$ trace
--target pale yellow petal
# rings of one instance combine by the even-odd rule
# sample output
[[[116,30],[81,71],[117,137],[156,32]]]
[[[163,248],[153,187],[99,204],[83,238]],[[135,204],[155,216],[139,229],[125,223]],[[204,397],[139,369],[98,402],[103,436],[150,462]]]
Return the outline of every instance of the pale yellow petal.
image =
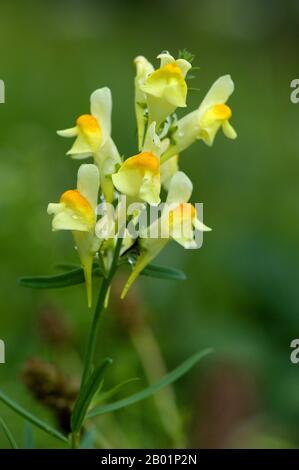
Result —
[[[79,134],[70,150],[66,154],[69,155],[74,159],[83,159],[88,158],[92,155],[93,151],[90,145],[83,136],[82,136],[80,132]]]
[[[52,220],[52,227],[53,231],[59,230],[63,230],[80,231],[85,232],[89,231],[89,227],[87,223],[81,218],[76,218],[76,214],[70,210],[66,209],[62,211],[55,214]],[[51,213],[51,208],[48,207],[48,212]]]
[[[169,185],[169,189],[166,201],[168,205],[172,205],[184,203],[188,202],[191,196],[193,189],[193,185],[191,181],[187,175],[181,171],[177,171],[172,178]]]
[[[102,144],[104,144],[110,136],[111,132],[111,125],[112,103],[112,98],[110,89],[108,87],[104,87],[94,91],[90,97],[91,109],[91,114],[97,118],[99,125],[102,131]]]
[[[237,138],[237,134],[235,130],[232,126],[229,121],[225,121],[223,124],[222,128],[224,133],[227,138],[231,139],[235,139]]]
[[[200,231],[211,231],[212,229],[204,224],[204,223],[197,218],[196,217],[193,221],[193,224],[196,229]]]
[[[141,199],[151,205],[157,205],[161,202],[160,195],[161,186],[160,179],[160,175],[153,175],[150,173],[145,173],[142,183],[140,187],[139,194],[140,199]]]
[[[61,130],[56,131],[59,136],[70,138],[68,137],[74,137],[78,135],[78,130],[77,126],[67,129]]]
[[[152,65],[144,56],[139,56],[135,58],[134,62],[136,66],[135,87],[135,112],[137,124],[138,138],[138,148],[141,152],[143,142],[146,123],[147,119],[146,118],[145,113],[147,106],[146,94],[142,90],[141,88],[144,84],[147,78],[154,70]]]
[[[192,67],[192,64],[186,60],[184,59],[180,59],[176,60],[176,63],[180,68],[184,77],[186,77],[186,76],[188,72]]]
[[[98,201],[99,183],[99,171],[96,165],[92,164],[82,164],[78,171],[77,183],[77,187],[81,194],[86,198],[93,209],[95,210],[97,206]]]
[[[170,53],[166,51],[161,53],[157,56],[157,59],[160,59],[160,68],[164,67],[165,65],[175,63],[175,60],[173,56],[169,54]]]
[[[148,94],[147,99],[149,114],[149,123],[156,122],[158,127],[162,122],[166,120],[167,117],[174,113],[176,106],[171,103],[169,103],[167,99],[153,96]]]
[[[115,187],[120,193],[128,195],[133,197],[138,195],[142,181],[143,177],[138,169],[132,169],[124,172],[121,168],[116,174],[112,175],[112,180]]]

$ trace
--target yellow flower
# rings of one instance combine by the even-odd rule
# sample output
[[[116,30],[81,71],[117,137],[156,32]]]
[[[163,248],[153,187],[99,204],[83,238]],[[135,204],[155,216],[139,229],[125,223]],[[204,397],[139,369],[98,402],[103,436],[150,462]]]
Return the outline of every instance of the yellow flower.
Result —
[[[148,152],[144,152],[129,158],[125,161],[116,175],[113,175],[113,182],[116,188],[122,193],[145,201],[151,204],[158,204],[160,201],[160,164],[159,159],[155,154]]]
[[[155,121],[158,127],[167,117],[174,112],[177,107],[186,107],[187,87],[185,79],[187,72],[191,68],[191,64],[184,59],[175,60],[169,53],[161,53],[158,57],[160,60],[160,68],[149,74],[144,83],[140,85],[140,89],[147,95],[147,103],[149,115],[149,123]]]
[[[148,227],[141,231],[139,240],[140,254],[135,265],[133,270],[126,283],[120,298],[125,297],[129,289],[140,273],[161,251],[170,240],[173,239],[185,248],[196,248],[196,243],[194,237],[194,230],[207,231],[211,230],[198,219],[196,210],[194,206],[188,202],[191,196],[193,188],[192,182],[185,173],[179,171],[172,177],[166,202],[166,206],[162,212],[161,217],[155,221]]]
[[[71,230],[77,247],[80,259],[84,272],[87,291],[88,305],[90,308],[92,301],[92,266],[94,255],[98,248],[99,242],[94,233],[96,221],[96,211],[99,187],[99,170],[94,164],[82,164],[78,170],[77,189],[66,191],[61,195],[59,203],[50,203],[47,210],[49,214],[53,214],[52,227],[53,231],[60,230]]]
[[[232,114],[230,107],[225,104],[218,103],[213,105],[205,111],[200,119],[200,129],[199,138],[203,140],[207,145],[212,145],[217,132],[221,127],[226,137],[232,139],[234,139],[238,136],[228,120],[231,118]]]
[[[119,192],[128,196],[136,200],[144,201],[152,205],[157,205],[160,201],[160,192],[161,188],[160,175],[160,155],[165,149],[165,143],[162,145],[155,131],[155,123],[152,123],[148,130],[142,152],[125,160],[118,172],[112,175],[113,184]]]
[[[102,190],[108,200],[112,200],[113,196],[113,186],[111,180],[111,175],[115,170],[116,165],[121,163],[120,157],[117,149],[111,137],[111,123],[112,101],[111,93],[109,88],[105,87],[93,92],[90,98],[91,110],[91,114],[82,114],[76,121],[76,126],[69,129],[57,131],[60,136],[67,137],[76,137],[75,141],[71,148],[67,153],[74,159],[84,159],[92,156],[100,171]]]
[[[202,139],[208,145],[212,145],[219,129],[221,128],[226,136],[231,139],[235,139],[237,135],[229,121],[232,115],[232,111],[226,103],[228,99],[234,90],[234,84],[230,76],[226,75],[221,77],[214,83],[204,99],[198,109],[188,114],[177,122],[177,128],[172,137],[175,143],[171,145],[162,157],[162,162],[187,148],[197,139]]]
[[[88,200],[81,194],[79,190],[66,190],[60,198],[60,203],[64,208],[66,212],[70,215],[73,220],[83,228],[78,231],[91,231],[95,223],[95,214],[93,209]],[[57,217],[55,221],[53,221],[53,225],[56,229],[58,221],[61,222],[61,216],[65,217],[65,213],[60,212],[60,218]]]

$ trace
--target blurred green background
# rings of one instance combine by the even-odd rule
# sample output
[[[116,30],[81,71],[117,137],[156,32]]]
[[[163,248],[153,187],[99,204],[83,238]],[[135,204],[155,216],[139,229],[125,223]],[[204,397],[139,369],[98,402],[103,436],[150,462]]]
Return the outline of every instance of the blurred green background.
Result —
[[[31,291],[17,286],[17,276],[52,273],[56,263],[73,263],[77,261],[69,233],[52,233],[46,209],[48,202],[55,202],[63,190],[74,187],[78,164],[64,155],[71,143],[55,135],[55,130],[72,126],[76,117],[89,111],[89,96],[94,89],[108,85],[113,93],[113,137],[121,153],[129,156],[137,153],[133,101],[133,58],[140,53],[152,61],[162,49],[175,53],[185,47],[196,55],[195,62],[200,68],[192,85],[201,89],[189,94],[189,106],[195,108],[215,79],[229,72],[237,87],[229,105],[233,108],[232,122],[238,133],[238,140],[229,141],[219,134],[212,149],[199,142],[182,154],[179,164],[194,182],[193,201],[203,201],[205,223],[214,229],[205,236],[202,250],[188,252],[172,242],[157,261],[184,269],[189,279],[182,283],[141,278],[126,304],[119,305],[114,290],[112,306],[103,317],[98,345],[98,358],[108,354],[115,360],[107,375],[106,389],[130,377],[141,377],[119,392],[118,398],[134,392],[147,384],[147,376],[158,374],[154,357],[158,344],[169,371],[192,353],[211,345],[216,351],[173,387],[185,436],[176,440],[165,424],[169,416],[163,395],[96,420],[98,446],[125,447],[169,447],[183,444],[195,447],[299,447],[299,367],[290,362],[290,341],[299,336],[299,191],[298,187],[299,171],[299,107],[290,102],[290,81],[299,75],[297,50],[299,21],[298,1],[222,0],[143,2],[91,1],[13,2],[2,0],[0,4],[0,77],[6,84],[6,103],[0,106],[1,307],[0,336],[6,343],[6,365],[0,365],[1,389],[43,418],[54,422],[53,413],[32,397],[24,385],[24,367],[29,358],[36,357],[58,366],[70,377],[77,378],[92,313],[86,309],[84,286],[52,291]],[[24,431],[24,421],[0,403],[0,414],[7,422],[22,446]],[[34,429],[36,447],[56,447],[59,442]],[[8,447],[5,439],[0,433],[0,448]]]

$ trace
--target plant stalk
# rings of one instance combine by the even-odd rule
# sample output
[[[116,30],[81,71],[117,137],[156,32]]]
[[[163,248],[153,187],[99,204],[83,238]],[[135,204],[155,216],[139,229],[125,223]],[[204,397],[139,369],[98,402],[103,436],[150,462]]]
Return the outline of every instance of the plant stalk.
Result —
[[[74,432],[75,433],[71,433],[71,448],[74,449],[79,449],[80,447],[80,433]]]
[[[105,301],[109,292],[110,286],[118,266],[118,260],[122,243],[122,238],[119,234],[116,245],[110,269],[107,277],[103,278],[97,302],[94,313],[92,324],[90,329],[88,342],[85,356],[79,396],[91,372],[92,372],[94,355],[96,346],[96,342],[98,334],[99,322],[102,312],[107,306]],[[80,448],[80,429],[79,432],[73,433],[71,435],[71,444],[72,448]]]
[[[105,300],[109,287],[110,283],[109,279],[103,278],[103,279],[98,299],[95,309],[92,323],[89,335],[88,343],[86,352],[85,356],[83,372],[81,382],[81,391],[91,371],[95,349],[99,325],[99,320],[102,312],[104,308],[104,304]]]

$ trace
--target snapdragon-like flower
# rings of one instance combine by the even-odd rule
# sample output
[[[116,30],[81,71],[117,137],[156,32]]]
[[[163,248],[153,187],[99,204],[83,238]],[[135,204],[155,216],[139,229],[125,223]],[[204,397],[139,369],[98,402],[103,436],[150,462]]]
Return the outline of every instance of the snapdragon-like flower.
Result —
[[[177,107],[186,107],[187,87],[185,76],[192,66],[186,59],[179,59],[175,60],[168,52],[164,52],[157,56],[160,61],[160,67],[152,72],[150,65],[144,58],[142,63],[140,58],[136,58],[137,72],[138,81],[137,79],[138,100],[140,93],[144,93],[147,101],[141,100],[141,104],[145,104],[148,109],[149,119],[149,123],[156,122],[157,128],[170,115],[175,111]],[[142,135],[142,128],[140,132]]]
[[[173,144],[171,144],[163,156],[163,161],[184,150],[194,142],[199,139],[203,140],[207,145],[211,146],[220,127],[226,136],[231,139],[235,139],[237,135],[234,129],[231,125],[229,121],[232,115],[232,111],[226,103],[230,96],[234,90],[234,84],[229,74],[219,78],[212,86],[202,102],[198,109],[188,114],[177,122],[177,128],[172,137]]]
[[[126,195],[135,200],[139,201],[143,201],[153,205],[159,204],[160,200],[161,181],[160,180],[160,156],[165,150],[168,144],[167,138],[162,144],[155,130],[155,123],[153,122],[148,130],[143,147],[142,152],[125,160],[117,172],[112,177],[114,185],[119,192]]]
[[[47,212],[54,215],[52,222],[52,228],[54,231],[59,230],[68,230],[72,231],[73,236],[84,272],[87,291],[88,305],[90,308],[92,301],[92,265],[94,256],[99,246],[99,241],[95,236],[96,215],[99,187],[99,171],[96,165],[92,164],[82,164],[78,170],[77,185],[77,189],[65,191],[61,196],[59,203],[49,203]]]
[[[140,254],[132,272],[121,294],[121,298],[124,298],[129,289],[140,273],[162,250],[171,239],[172,239],[187,249],[196,247],[196,243],[194,237],[194,230],[207,231],[212,230],[203,224],[198,218],[196,209],[192,204],[188,202],[192,194],[193,186],[191,181],[184,172],[178,171],[172,178],[170,184],[165,206],[160,218],[155,221],[148,227],[141,231],[139,241]]]
[[[69,129],[57,131],[60,136],[67,137],[76,137],[75,141],[71,148],[67,153],[74,159],[84,159],[92,156],[100,171],[101,183],[101,187],[107,199],[113,200],[113,186],[111,180],[111,174],[115,172],[115,168],[121,161],[118,151],[111,137],[111,124],[112,102],[111,92],[108,87],[104,87],[93,92],[90,98],[91,113],[81,115],[76,122],[76,126]]]

